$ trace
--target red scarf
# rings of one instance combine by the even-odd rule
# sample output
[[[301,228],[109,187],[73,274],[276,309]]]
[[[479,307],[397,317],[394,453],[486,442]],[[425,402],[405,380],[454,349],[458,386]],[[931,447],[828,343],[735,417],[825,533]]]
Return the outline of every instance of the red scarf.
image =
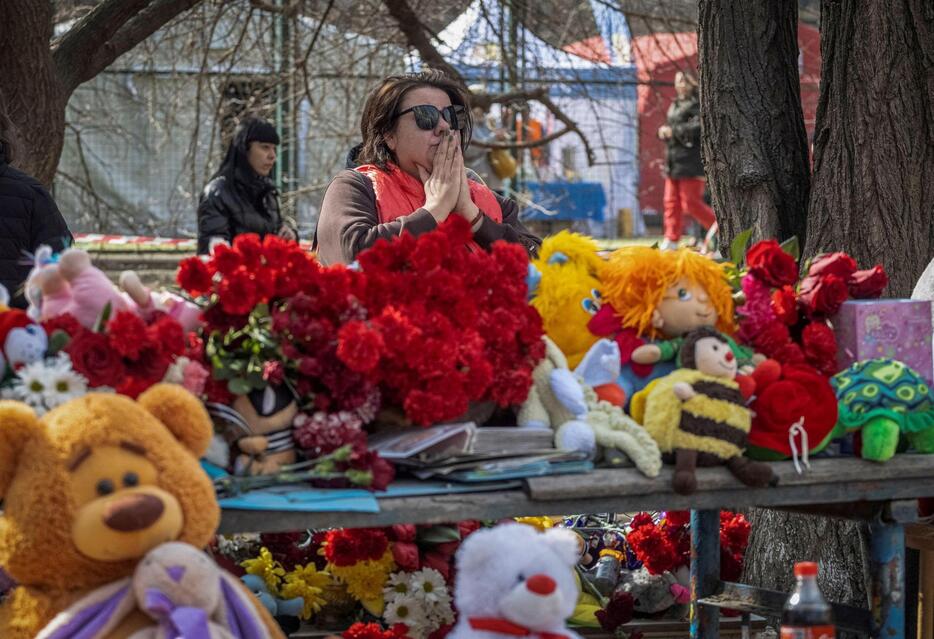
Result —
[[[484,631],[518,637],[527,637],[536,636],[542,639],[571,639],[568,635],[554,633],[535,631],[502,618],[486,618],[472,617],[467,620],[472,630]]]
[[[426,198],[423,185],[418,179],[408,174],[393,163],[389,163],[387,172],[372,164],[361,165],[354,170],[368,176],[373,185],[377,203],[378,218],[380,223],[388,223],[400,217],[411,213],[424,206]],[[503,218],[501,206],[492,191],[481,183],[468,179],[471,199],[485,215],[497,223],[501,223]]]

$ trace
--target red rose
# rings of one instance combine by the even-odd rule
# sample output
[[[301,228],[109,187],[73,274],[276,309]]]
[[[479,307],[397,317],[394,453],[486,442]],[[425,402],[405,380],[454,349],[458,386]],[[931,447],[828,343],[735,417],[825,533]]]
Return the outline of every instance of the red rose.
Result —
[[[759,280],[771,287],[778,287],[792,284],[798,280],[798,268],[795,259],[781,248],[776,240],[772,239],[758,242],[749,249],[746,255],[746,260],[750,273]]]
[[[871,269],[858,271],[854,272],[850,277],[847,283],[850,296],[856,299],[871,299],[880,297],[883,291],[888,284],[888,276],[884,269],[880,264]]]
[[[420,568],[419,548],[413,543],[409,542],[392,542],[391,549],[394,561],[399,568],[405,571],[414,571]]]
[[[181,262],[177,273],[176,280],[180,287],[194,296],[204,295],[212,290],[212,276],[210,270],[201,258],[197,257],[189,257]]]
[[[807,277],[802,281],[799,296],[799,300],[810,317],[828,316],[835,314],[849,295],[845,279],[837,275],[831,274],[826,274],[819,277]]]
[[[71,359],[74,370],[83,375],[92,387],[105,386],[116,387],[125,375],[125,369],[121,357],[105,335],[88,331],[84,331],[72,339],[66,349]]]
[[[775,353],[791,340],[787,325],[778,321],[772,321],[761,330],[757,335],[753,336],[753,342],[756,349],[768,357],[774,357]]]
[[[804,354],[809,363],[823,373],[831,375],[836,373],[837,344],[833,330],[823,322],[810,322],[802,331],[802,344]]]
[[[798,321],[797,298],[793,289],[791,286],[785,286],[775,291],[771,297],[771,307],[777,318],[785,324],[789,326],[795,325]]]
[[[846,281],[857,270],[857,264],[855,260],[847,254],[842,252],[825,254],[815,259],[811,264],[808,271],[808,277],[820,277],[826,275],[834,275]]]

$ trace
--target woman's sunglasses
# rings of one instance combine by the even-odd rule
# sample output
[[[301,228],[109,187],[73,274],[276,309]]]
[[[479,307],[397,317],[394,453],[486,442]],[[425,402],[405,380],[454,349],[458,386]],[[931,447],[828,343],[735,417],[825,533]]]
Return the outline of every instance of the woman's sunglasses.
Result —
[[[443,118],[449,125],[452,130],[463,130],[467,125],[468,120],[466,107],[459,105],[452,105],[439,110],[438,108],[432,105],[417,105],[396,114],[394,119],[402,116],[410,112],[414,114],[416,125],[423,130],[433,130],[438,124],[439,118]]]

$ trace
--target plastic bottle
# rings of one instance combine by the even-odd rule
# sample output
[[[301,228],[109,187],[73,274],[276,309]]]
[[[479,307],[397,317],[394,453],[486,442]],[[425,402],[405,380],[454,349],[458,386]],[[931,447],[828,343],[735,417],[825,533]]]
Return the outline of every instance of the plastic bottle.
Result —
[[[794,571],[797,581],[796,588],[783,609],[780,639],[834,639],[836,635],[831,608],[822,595],[817,584],[818,565],[812,562],[800,562],[795,565]]]

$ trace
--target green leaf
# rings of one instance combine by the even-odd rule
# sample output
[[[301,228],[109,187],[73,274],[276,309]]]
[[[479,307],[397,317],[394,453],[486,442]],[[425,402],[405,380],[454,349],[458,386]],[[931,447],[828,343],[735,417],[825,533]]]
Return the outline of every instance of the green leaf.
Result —
[[[459,541],[461,537],[458,529],[454,527],[437,525],[425,529],[419,530],[417,537],[417,541],[424,543],[435,544],[439,544],[454,541]]]
[[[228,380],[228,390],[235,395],[246,395],[252,390],[251,386],[243,379],[238,377]]]
[[[47,353],[49,356],[54,355],[66,348],[71,339],[71,338],[64,330],[58,329],[52,332],[52,334],[49,339]]]
[[[101,332],[109,320],[112,312],[112,304],[108,301],[105,305],[96,323],[95,322],[94,332]]]
[[[738,266],[743,263],[745,256],[746,250],[752,236],[753,231],[751,228],[743,231],[736,236],[731,243],[730,248],[730,257],[732,262]]]
[[[797,236],[793,236],[781,243],[780,246],[783,250],[794,258],[796,262],[800,259],[800,245]]]

